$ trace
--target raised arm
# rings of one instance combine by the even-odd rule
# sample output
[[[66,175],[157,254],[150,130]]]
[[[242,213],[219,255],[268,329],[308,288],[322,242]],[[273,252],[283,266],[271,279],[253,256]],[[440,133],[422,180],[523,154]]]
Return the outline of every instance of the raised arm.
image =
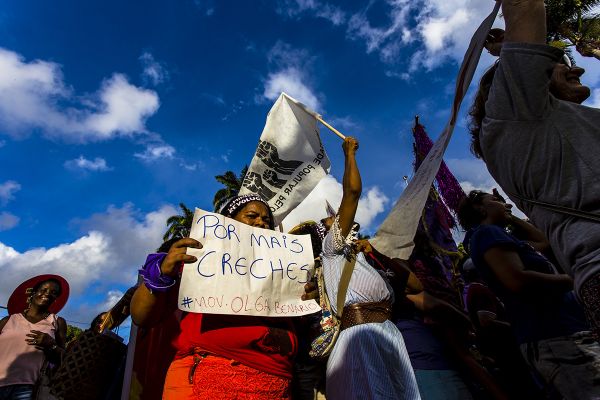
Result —
[[[546,21],[544,0],[503,0],[502,7],[502,11],[506,24],[506,29],[504,37],[504,42],[519,42],[539,44],[546,44]]]
[[[511,219],[511,223],[516,231],[512,233],[520,239],[528,243],[536,250],[543,253],[547,251],[550,247],[549,242],[544,233],[532,224],[513,215]]]
[[[178,284],[165,291],[151,291],[145,284],[141,284],[136,290],[131,301],[131,315],[132,319],[137,325],[145,327],[151,327],[157,324],[169,312],[174,311],[177,307],[177,292]],[[161,274],[175,279],[179,278],[179,266],[181,262],[188,263],[192,263],[196,261],[196,257],[186,254],[187,247],[199,248],[203,247],[197,240],[189,238],[184,238],[174,243],[160,266]]]
[[[543,253],[550,249],[550,245],[548,240],[542,231],[530,223],[517,217],[512,215],[510,223],[514,226],[513,235],[519,239],[527,242],[536,250]],[[506,203],[505,199],[495,187],[491,193],[501,202]]]
[[[358,142],[354,137],[346,137],[342,146],[345,157],[345,166],[343,180],[343,196],[338,213],[341,232],[344,237],[348,235],[353,225],[356,212],[362,189],[362,184],[360,175],[355,157],[355,154],[359,147]]]

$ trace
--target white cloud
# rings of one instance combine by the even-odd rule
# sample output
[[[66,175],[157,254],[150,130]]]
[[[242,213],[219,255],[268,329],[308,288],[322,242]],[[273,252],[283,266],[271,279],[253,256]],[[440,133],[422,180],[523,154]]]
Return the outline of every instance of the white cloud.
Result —
[[[215,8],[214,0],[194,0],[194,3],[198,9],[202,11],[206,16],[210,16],[214,14]]]
[[[168,80],[169,75],[166,69],[163,64],[155,60],[152,54],[148,52],[146,52],[141,55],[139,59],[142,64],[143,70],[142,75],[142,79],[146,82],[156,86]]]
[[[421,31],[427,50],[432,53],[441,51],[449,38],[447,34],[463,26],[469,19],[469,11],[462,9],[460,9],[450,16],[438,18],[431,18],[422,26]]]
[[[123,296],[124,294],[122,291],[118,290],[109,290],[103,303],[100,304],[98,308],[99,308],[99,312],[110,310]]]
[[[8,212],[5,211],[0,213],[0,231],[4,231],[9,230],[13,228],[19,223],[20,219],[20,218]]]
[[[339,130],[343,129],[344,130],[355,130],[357,129],[359,125],[350,116],[347,116],[343,117],[334,117],[327,121],[329,123],[335,128]]]
[[[160,245],[168,217],[178,212],[173,206],[164,206],[145,215],[134,209],[133,205],[127,204],[120,208],[112,206],[103,213],[93,215],[86,220],[75,222],[88,232],[72,242],[60,244],[50,248],[33,248],[21,252],[0,242],[0,269],[4,275],[0,283],[0,304],[6,304],[7,298],[17,284],[33,276],[45,273],[56,273],[66,278],[71,288],[71,296],[66,311],[67,316],[76,315],[73,319],[83,321],[79,304],[84,304],[89,294],[96,290],[113,286],[127,287],[136,283],[137,270],[144,262],[146,255]],[[90,321],[95,315],[97,307],[85,307],[90,313],[84,317]],[[110,296],[100,302],[112,301]]]
[[[345,25],[347,37],[352,40],[364,42],[367,53],[377,54],[382,61],[390,65],[401,65],[404,71],[389,71],[388,76],[399,77],[405,80],[409,79],[409,74],[422,67],[431,70],[449,61],[460,61],[476,28],[491,11],[493,7],[493,2],[474,0],[381,0],[378,5],[383,4],[387,11],[387,20],[374,22],[369,15],[370,8],[376,5],[374,1],[369,2],[363,9],[347,17],[343,10],[338,9],[339,15],[345,16],[331,22],[337,25]],[[287,0],[280,3],[278,10],[281,14],[293,17],[299,17],[305,15],[318,16],[318,10],[325,9],[328,4],[315,0]]]
[[[230,149],[228,149],[225,153],[221,154],[220,158],[226,163],[228,163],[230,162],[230,158],[232,153],[232,150]]]
[[[316,0],[280,0],[276,9],[279,14],[292,18],[298,17],[304,14],[311,14],[317,17],[323,18],[330,21],[334,26],[338,26],[342,24],[346,21],[346,13],[338,7]]]
[[[146,118],[155,113],[159,106],[159,102],[158,97],[155,92],[138,88],[128,83],[124,75],[120,74],[116,74],[104,83],[99,96],[103,105],[102,110],[89,116],[84,122],[84,126],[89,128],[95,132],[94,139],[107,139],[113,136],[117,133],[128,134],[145,131],[145,122]]]
[[[319,9],[316,14],[319,17],[324,18],[330,21],[333,25],[338,26],[344,23],[346,19],[345,13],[340,9],[336,7],[332,6],[326,3],[323,8]]]
[[[112,169],[107,164],[105,159],[97,157],[93,160],[89,160],[82,156],[75,159],[66,161],[64,164],[66,168],[75,170],[77,169],[93,171],[108,171]]]
[[[7,133],[15,137],[23,137],[33,130],[40,129],[44,135],[73,142],[84,142],[106,140],[119,136],[129,136],[146,132],[145,121],[156,112],[159,106],[158,95],[153,91],[136,87],[128,82],[125,76],[117,73],[103,82],[98,92],[88,96],[78,96],[64,83],[61,68],[58,64],[41,60],[25,61],[23,57],[12,51],[0,48],[0,127]]]
[[[413,71],[422,66],[430,70],[437,67],[450,60],[461,62],[471,38],[475,30],[483,20],[491,11],[494,6],[493,2],[484,2],[476,0],[425,0],[421,11],[417,19],[416,29],[425,47],[416,52],[412,58],[410,67]],[[503,20],[496,20],[496,26],[503,26]]]
[[[349,19],[347,30],[347,34],[350,39],[357,40],[363,40],[367,48],[367,54],[378,50],[382,60],[386,62],[393,62],[397,58],[401,44],[408,43],[411,39],[412,35],[409,28],[409,22],[408,18],[412,7],[410,0],[387,0],[386,2],[389,7],[389,23],[383,27],[378,26],[374,27],[368,19],[367,12],[371,3],[361,12],[355,14]]]
[[[278,68],[283,69],[291,67],[299,67],[308,64],[312,64],[313,60],[307,50],[295,48],[288,44],[280,40],[275,43],[275,44],[268,52],[267,56],[269,63]]]
[[[96,301],[92,301],[87,298],[80,298],[75,305],[75,298],[71,296],[68,303],[68,308],[63,312],[61,312],[61,316],[66,316],[68,323],[83,329],[87,329],[91,324],[92,320],[98,315],[111,309],[120,299],[124,293],[120,290],[109,290],[104,295],[103,299]],[[125,328],[124,323],[120,327]]]
[[[6,278],[0,282],[0,293],[4,294],[9,293],[16,284],[34,275],[46,273],[59,273],[66,278],[75,292],[79,293],[91,282],[100,278],[106,271],[101,270],[109,267],[109,253],[110,239],[100,232],[93,231],[71,243],[63,244],[49,249],[43,248],[36,248],[20,253],[0,242],[0,265]],[[0,301],[3,305],[6,299],[1,299]]]
[[[209,93],[202,93],[199,95],[203,98],[216,105],[222,106],[226,106],[226,103],[224,99],[221,95],[217,95]]]
[[[147,146],[143,153],[135,153],[134,156],[148,162],[153,161],[164,158],[167,159],[172,159],[176,151],[174,147],[166,144],[162,144],[158,145],[151,145]]]
[[[14,194],[21,189],[21,185],[15,181],[9,180],[0,184],[0,204],[3,205],[7,204],[10,201],[14,199]]]
[[[266,99],[272,101],[278,98],[281,92],[285,92],[297,100],[303,103],[312,109],[318,112],[320,108],[320,102],[317,96],[307,84],[309,75],[307,70],[309,69],[313,61],[306,50],[295,49],[282,41],[278,41],[268,53],[268,58],[273,70],[268,76],[265,82],[261,100]]]
[[[179,165],[185,169],[190,171],[194,171],[197,170],[198,166],[198,164],[197,163],[187,164],[183,162]]]
[[[309,220],[318,221],[327,216],[326,209],[326,201],[328,201],[336,210],[341,201],[343,193],[342,184],[337,181],[333,176],[329,175],[320,181],[313,191],[309,194],[303,202],[286,217],[282,223],[285,231],[290,229],[301,222]],[[374,228],[372,224],[376,216],[382,212],[389,200],[381,190],[377,187],[372,187],[364,191],[359,203],[355,219],[361,225],[361,229],[369,230]]]
[[[288,69],[274,73],[269,74],[265,86],[263,96],[272,101],[278,98],[281,92],[285,92],[297,100],[303,103],[313,110],[320,110],[320,104],[315,94],[305,85],[302,72],[295,68],[288,68]]]

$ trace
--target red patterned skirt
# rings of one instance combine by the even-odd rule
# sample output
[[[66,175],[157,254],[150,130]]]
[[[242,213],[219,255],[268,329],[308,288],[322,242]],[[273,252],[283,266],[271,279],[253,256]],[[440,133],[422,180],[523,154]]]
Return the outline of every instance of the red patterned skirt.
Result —
[[[257,370],[228,359],[211,355],[202,355],[194,354],[172,361],[166,376],[163,392],[163,400],[203,399],[252,400],[290,399],[290,380]]]

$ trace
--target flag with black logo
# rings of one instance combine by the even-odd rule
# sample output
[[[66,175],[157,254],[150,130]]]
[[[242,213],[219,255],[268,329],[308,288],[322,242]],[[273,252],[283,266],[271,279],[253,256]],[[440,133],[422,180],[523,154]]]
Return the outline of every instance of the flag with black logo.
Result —
[[[330,162],[326,154],[321,141],[317,124],[317,114],[283,92],[276,101],[269,113],[255,155],[252,160],[240,191],[241,195],[251,193],[259,194],[269,205],[273,213],[276,225],[280,223],[296,206],[302,202],[315,187],[321,179],[327,175],[330,169]]]

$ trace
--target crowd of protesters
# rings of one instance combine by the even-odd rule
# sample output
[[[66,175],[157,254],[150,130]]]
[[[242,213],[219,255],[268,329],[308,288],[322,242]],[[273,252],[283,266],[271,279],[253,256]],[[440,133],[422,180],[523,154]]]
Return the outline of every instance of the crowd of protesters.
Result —
[[[584,71],[574,66],[561,50],[546,45],[544,0],[505,0],[502,7],[507,31],[495,29],[489,35],[487,48],[500,59],[483,77],[471,112],[472,150],[484,163],[507,195],[529,217],[526,221],[513,215],[510,204],[497,192],[470,191],[461,202],[456,216],[466,233],[461,257],[454,261],[457,273],[451,280],[444,272],[443,254],[426,232],[418,231],[410,260],[393,259],[375,249],[367,239],[359,239],[355,217],[362,186],[357,160],[358,141],[348,136],[343,143],[345,162],[342,200],[338,210],[319,222],[307,221],[293,228],[289,233],[310,235],[315,259],[324,286],[309,282],[302,298],[329,298],[330,310],[303,317],[279,318],[179,312],[176,324],[175,354],[165,372],[162,399],[414,399],[437,400],[482,399],[600,399],[600,168],[595,154],[600,147],[600,110],[580,105],[591,93],[579,80]],[[60,276],[36,276],[16,289],[11,315],[0,321],[0,400],[29,400],[38,395],[34,390],[48,361],[57,365],[68,356],[65,321],[56,315],[68,298],[68,284]],[[182,265],[198,261],[186,249],[203,247],[201,243],[189,237],[167,242],[148,257],[140,272],[144,283],[131,290],[131,314],[136,325],[150,330],[177,311],[177,292]],[[274,229],[274,218],[268,205],[258,194],[235,196],[219,210],[222,215],[256,228]],[[313,340],[322,333],[320,322],[327,311],[339,318],[339,332],[326,356],[311,357]],[[92,332],[102,331],[104,316],[94,320]]]

